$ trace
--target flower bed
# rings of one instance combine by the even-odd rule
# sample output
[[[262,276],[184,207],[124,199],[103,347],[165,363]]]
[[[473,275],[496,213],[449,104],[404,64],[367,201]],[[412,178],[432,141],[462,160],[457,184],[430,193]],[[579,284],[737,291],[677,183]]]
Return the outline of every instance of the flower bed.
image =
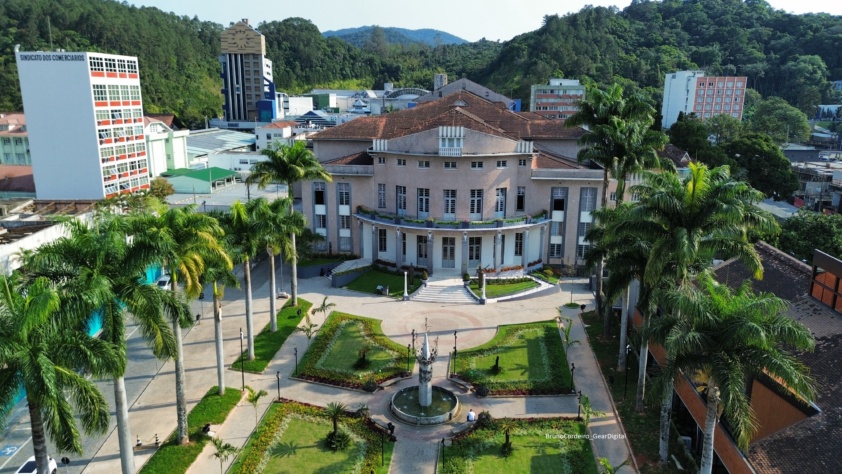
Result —
[[[486,298],[495,298],[520,293],[541,286],[529,277],[515,277],[511,278],[485,278],[486,288]],[[469,289],[478,295],[482,295],[482,289],[479,287],[478,279],[472,279]]]
[[[282,440],[291,423],[300,421],[319,428],[323,426],[325,438],[332,429],[331,422],[323,408],[308,404],[285,399],[281,399],[279,404],[274,402],[229,472],[233,474],[250,474],[278,472],[270,467],[278,458],[283,457],[284,472],[294,473],[298,472],[305,473],[316,472],[315,466],[307,458],[313,459],[313,453],[305,452],[305,448],[319,450],[314,455],[330,456],[336,454],[325,447],[323,438],[317,445],[303,445],[294,439]],[[339,420],[339,429],[351,436],[352,444],[344,453],[349,469],[341,469],[341,472],[375,472],[383,474],[388,473],[393,443],[386,443],[385,451],[386,459],[385,466],[381,466],[381,431],[369,418],[358,416],[354,413],[349,412]]]
[[[372,390],[371,382],[378,384],[390,379],[407,375],[407,362],[411,363],[407,355],[406,347],[392,341],[383,335],[380,326],[382,321],[337,312],[333,312],[324,324],[299,365],[298,378],[348,388]],[[382,357],[372,363],[372,370],[362,369],[358,370],[330,363],[331,352],[341,346],[348,346],[347,338],[354,337],[361,332],[366,343]]]
[[[499,326],[497,334],[491,341],[479,347],[464,351],[458,351],[455,363],[455,372],[460,378],[474,384],[479,395],[530,395],[563,394],[573,393],[572,379],[557,326],[554,320],[536,323]],[[493,368],[498,356],[500,360],[500,370],[496,374]]]
[[[589,440],[585,437],[587,430],[583,423],[561,418],[496,419],[484,426],[456,435],[451,446],[447,447],[443,464],[437,472],[443,473],[528,472],[550,472],[564,474],[594,474],[598,472]],[[509,434],[513,449],[509,456],[502,455],[502,446],[505,441],[505,431],[504,427],[506,423],[510,424]]]

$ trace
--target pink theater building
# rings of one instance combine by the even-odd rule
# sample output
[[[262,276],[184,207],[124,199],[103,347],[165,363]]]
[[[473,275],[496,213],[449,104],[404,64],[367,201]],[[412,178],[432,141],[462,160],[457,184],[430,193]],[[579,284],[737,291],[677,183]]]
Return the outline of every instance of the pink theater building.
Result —
[[[662,110],[663,121],[661,126],[668,128],[677,121],[678,115],[682,112],[686,114],[692,113],[701,118],[709,118],[716,115],[727,114],[741,121],[744,106],[745,92],[747,81],[746,77],[705,76],[704,71],[680,71],[675,73],[667,74],[665,78],[664,94]]]

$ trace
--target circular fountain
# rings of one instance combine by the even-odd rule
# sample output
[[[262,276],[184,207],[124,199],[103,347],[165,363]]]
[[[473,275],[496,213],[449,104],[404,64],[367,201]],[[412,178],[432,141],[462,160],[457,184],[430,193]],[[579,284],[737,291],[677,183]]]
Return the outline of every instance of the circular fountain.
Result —
[[[459,409],[459,401],[454,393],[444,388],[432,385],[432,364],[437,354],[437,340],[435,347],[430,348],[427,334],[425,333],[423,345],[416,358],[419,363],[419,386],[403,388],[392,396],[390,407],[392,412],[400,421],[417,425],[431,425],[443,423],[451,419]]]
[[[400,420],[407,423],[419,425],[430,425],[443,423],[451,419],[459,411],[459,401],[455,394],[448,390],[438,386],[431,386],[432,402],[427,406],[422,406],[419,402],[420,386],[404,388],[393,395],[391,403],[392,413]]]

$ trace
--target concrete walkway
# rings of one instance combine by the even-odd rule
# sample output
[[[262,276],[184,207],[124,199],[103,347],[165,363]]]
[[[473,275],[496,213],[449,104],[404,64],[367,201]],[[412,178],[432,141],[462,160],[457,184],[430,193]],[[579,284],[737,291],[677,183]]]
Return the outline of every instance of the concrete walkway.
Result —
[[[551,320],[558,315],[557,307],[570,299],[571,290],[575,301],[592,306],[593,298],[586,287],[586,280],[565,280],[559,293],[486,306],[404,301],[331,288],[326,278],[300,280],[299,295],[316,304],[326,294],[339,311],[381,319],[383,332],[398,343],[411,344],[411,331],[423,332],[426,319],[432,340],[439,337],[439,356],[433,367],[434,383],[450,388],[460,396],[464,408],[454,421],[464,421],[464,412],[470,407],[477,412],[488,410],[494,417],[575,416],[578,402],[574,396],[544,397],[481,398],[466,394],[446,380],[446,370],[454,343],[461,350],[487,342],[496,334],[496,325]],[[407,426],[395,420],[388,411],[388,402],[393,393],[403,387],[416,384],[415,377],[371,394],[293,380],[289,378],[295,364],[293,349],[298,347],[299,359],[307,349],[306,336],[296,331],[289,338],[263,374],[245,374],[245,384],[270,393],[259,402],[258,415],[262,416],[279,391],[282,397],[325,406],[330,402],[342,402],[352,409],[361,402],[369,405],[373,417],[383,423],[391,421],[397,425],[395,433],[397,439],[390,471],[397,473],[433,473],[441,438],[451,436],[452,424],[429,427]],[[569,349],[569,357],[576,365],[574,380],[577,387],[590,397],[594,410],[606,412],[605,416],[592,419],[590,430],[593,434],[614,435],[591,440],[597,457],[607,457],[614,466],[631,456],[592,352],[587,344],[578,310],[565,310],[565,315],[574,318],[573,338],[584,342]],[[176,427],[173,364],[169,362],[164,365],[130,409],[131,430],[145,443],[151,443],[156,433],[163,441]],[[216,381],[213,325],[209,305],[204,305],[203,322],[188,332],[184,338],[188,409],[192,408]],[[226,363],[229,367],[240,354],[239,330],[245,327],[243,291],[228,289],[223,307],[223,327]],[[245,443],[255,426],[255,411],[244,399],[218,430],[218,437],[239,447]],[[254,269],[254,327],[256,333],[268,323],[270,290],[265,263]],[[116,432],[112,432],[83,473],[91,474],[120,472],[120,462]],[[220,462],[211,458],[212,448],[208,445],[188,472],[194,474],[218,472]],[[242,385],[240,372],[228,370],[225,375],[228,386],[239,389]],[[135,452],[138,469],[151,455],[152,450]],[[323,315],[315,315],[312,322],[322,325]],[[200,304],[194,303],[193,312],[201,312]],[[624,468],[618,472],[631,473],[633,468]]]

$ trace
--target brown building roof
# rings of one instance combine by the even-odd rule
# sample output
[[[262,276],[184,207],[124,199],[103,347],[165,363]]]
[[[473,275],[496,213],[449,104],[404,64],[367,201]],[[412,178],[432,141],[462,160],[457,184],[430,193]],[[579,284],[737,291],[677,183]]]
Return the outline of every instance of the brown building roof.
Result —
[[[0,165],[0,191],[11,192],[27,192],[34,193],[35,189],[34,180],[31,166],[17,165]]]
[[[293,121],[277,121],[269,124],[261,128],[281,128],[281,129],[289,127],[296,127],[298,126],[297,122]]]
[[[686,168],[688,164],[692,161],[687,152],[670,143],[665,145],[664,149],[658,152],[658,156],[662,158],[668,158],[675,164],[676,168]]]
[[[814,402],[821,411],[795,424],[753,443],[750,447],[747,457],[755,469],[760,473],[792,474],[830,472],[839,472],[842,465],[842,379],[842,317],[808,294],[812,273],[811,267],[762,242],[755,245],[764,265],[764,276],[762,280],[751,280],[754,290],[773,293],[791,303],[787,314],[805,325],[817,339],[815,352],[798,354],[798,358],[809,368],[817,383],[817,396]],[[715,274],[717,280],[734,287],[751,278],[751,274],[738,260],[731,260],[717,267]]]
[[[162,122],[170,128],[175,130],[179,127],[174,127],[174,122],[175,116],[172,114],[148,114],[144,116],[155,119]]]
[[[368,154],[368,152],[365,151],[349,155],[328,161],[322,163],[325,165],[373,165],[373,160],[372,156]]]
[[[411,109],[405,109],[381,116],[359,118],[321,132],[313,136],[313,140],[386,139],[396,138],[442,125],[459,125],[474,130],[515,139],[551,138],[568,139],[578,139],[586,132],[580,128],[564,128],[562,120],[549,120],[531,113],[518,113],[510,111],[503,103],[489,101],[467,91],[458,91],[434,101],[423,103]]]
[[[25,137],[28,135],[25,128],[26,122],[24,114],[19,112],[13,112],[9,113],[0,113],[0,125],[6,125],[7,130],[0,130],[0,136],[9,137]]]

